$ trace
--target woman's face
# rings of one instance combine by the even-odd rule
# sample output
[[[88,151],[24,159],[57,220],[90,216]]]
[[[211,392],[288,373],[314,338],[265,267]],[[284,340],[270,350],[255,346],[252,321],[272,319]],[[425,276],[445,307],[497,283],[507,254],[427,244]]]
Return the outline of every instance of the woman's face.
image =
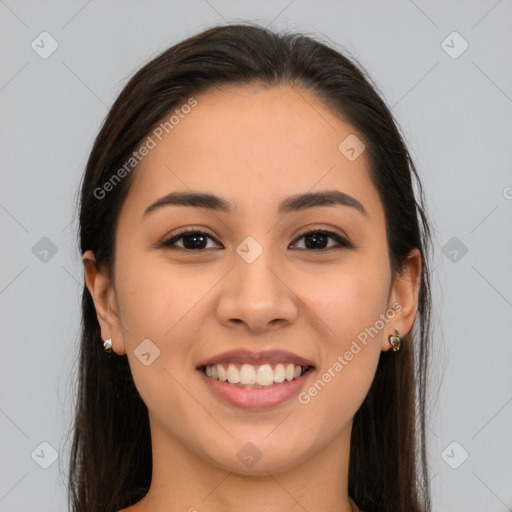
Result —
[[[100,275],[93,286],[93,271],[88,271],[88,287],[94,295],[103,338],[112,337],[114,352],[127,355],[137,388],[149,411],[154,444],[230,471],[251,474],[283,470],[326,453],[338,454],[348,446],[352,420],[371,386],[381,351],[390,349],[388,338],[398,328],[403,336],[412,328],[417,301],[415,278],[419,271],[419,256],[411,258],[410,272],[403,277],[391,275],[383,208],[368,171],[368,159],[352,127],[338,119],[310,93],[285,86],[277,88],[232,88],[196,96],[197,105],[172,126],[140,162],[117,226],[114,283]],[[210,359],[242,368],[243,356],[216,357],[224,352],[243,349],[253,354],[278,350],[289,352],[269,360],[272,370],[282,361],[284,370],[296,355],[315,367],[296,380],[279,383],[268,389],[245,389],[207,377],[197,366]],[[208,194],[220,199],[198,206],[172,204],[161,199],[178,192]],[[339,193],[334,202],[292,201],[295,196],[320,192]],[[248,376],[261,365],[256,361],[243,374]],[[180,239],[177,235],[186,228],[196,233]],[[230,202],[231,212],[216,206]]]

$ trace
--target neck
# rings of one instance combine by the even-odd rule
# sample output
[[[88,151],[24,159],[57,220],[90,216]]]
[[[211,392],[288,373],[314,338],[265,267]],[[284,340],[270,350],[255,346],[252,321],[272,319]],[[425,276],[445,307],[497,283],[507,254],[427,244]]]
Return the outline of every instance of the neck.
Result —
[[[211,512],[221,512],[238,511],[242,502],[244,512],[302,512],[306,510],[317,510],[320,503],[323,510],[334,512],[358,512],[358,509],[348,495],[348,466],[350,447],[351,423],[328,445],[321,448],[315,446],[313,455],[283,466],[271,458],[276,449],[268,439],[266,448],[263,440],[257,441],[262,453],[270,455],[266,458],[262,457],[254,467],[242,474],[231,457],[222,457],[223,453],[237,453],[241,448],[239,439],[227,439],[225,443],[217,442],[219,457],[212,461],[199,447],[187,448],[182,441],[172,437],[150,418],[153,450],[153,471],[151,487],[147,495],[132,512],[167,512],[171,510],[198,512],[207,509]]]

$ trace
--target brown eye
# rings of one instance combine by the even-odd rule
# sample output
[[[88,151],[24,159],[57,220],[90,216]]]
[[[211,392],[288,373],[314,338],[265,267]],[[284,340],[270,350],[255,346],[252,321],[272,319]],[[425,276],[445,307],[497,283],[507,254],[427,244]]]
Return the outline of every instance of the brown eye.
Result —
[[[304,238],[305,242],[305,249],[316,250],[323,250],[335,248],[346,247],[350,247],[350,245],[345,239],[341,237],[337,234],[330,231],[321,230],[315,229],[317,230],[310,230],[304,233],[298,238],[295,240],[299,240]],[[326,247],[329,239],[334,240],[337,244],[337,246]]]
[[[161,246],[167,248],[176,248],[193,251],[206,249],[207,239],[216,241],[215,239],[206,233],[195,229],[187,229],[169,239],[162,242]],[[182,239],[184,244],[182,246],[176,245],[176,242]]]

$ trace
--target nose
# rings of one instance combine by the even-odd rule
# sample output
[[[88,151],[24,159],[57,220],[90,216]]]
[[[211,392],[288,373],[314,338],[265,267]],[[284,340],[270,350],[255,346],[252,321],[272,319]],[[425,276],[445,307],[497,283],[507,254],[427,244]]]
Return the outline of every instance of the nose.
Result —
[[[255,333],[259,333],[284,327],[294,322],[298,315],[297,305],[299,301],[286,277],[286,273],[283,267],[267,256],[270,251],[265,251],[253,262],[249,263],[237,255],[234,261],[234,267],[222,282],[221,297],[218,303],[217,315],[220,322],[225,326],[243,328]]]

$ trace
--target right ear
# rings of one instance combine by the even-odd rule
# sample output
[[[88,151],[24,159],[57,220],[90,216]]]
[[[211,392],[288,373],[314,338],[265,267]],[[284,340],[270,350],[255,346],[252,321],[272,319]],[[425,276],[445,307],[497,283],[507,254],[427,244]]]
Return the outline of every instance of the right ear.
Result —
[[[87,250],[84,254],[82,259],[84,267],[86,285],[92,297],[101,331],[102,341],[112,337],[113,350],[116,354],[121,355],[126,354],[125,344],[118,312],[118,307],[114,288],[109,278],[98,269],[94,254],[91,250]]]

